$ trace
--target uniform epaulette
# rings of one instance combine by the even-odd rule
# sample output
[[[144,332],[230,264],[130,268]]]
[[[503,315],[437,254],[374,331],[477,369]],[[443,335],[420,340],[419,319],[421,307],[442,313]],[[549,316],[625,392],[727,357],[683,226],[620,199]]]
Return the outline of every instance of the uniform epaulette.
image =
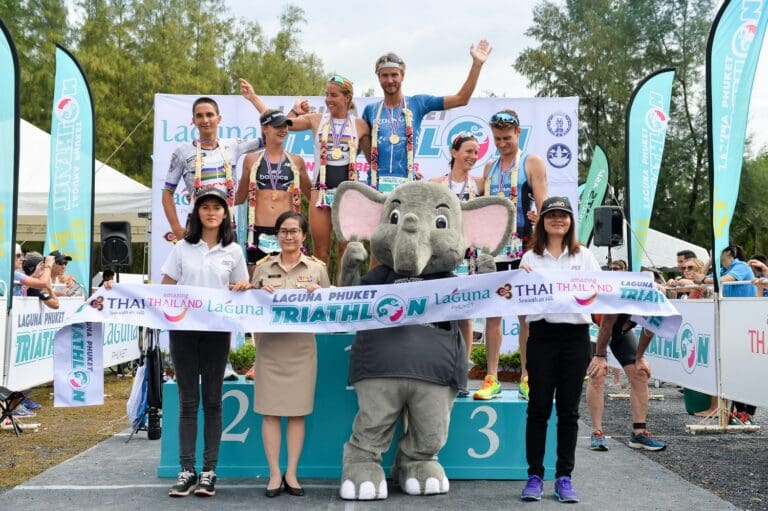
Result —
[[[323,265],[324,266],[326,266],[326,263],[323,261],[312,255],[313,256],[309,256],[310,259]]]
[[[272,257],[271,255],[266,255],[261,259],[256,262],[256,264],[257,266],[262,264]]]

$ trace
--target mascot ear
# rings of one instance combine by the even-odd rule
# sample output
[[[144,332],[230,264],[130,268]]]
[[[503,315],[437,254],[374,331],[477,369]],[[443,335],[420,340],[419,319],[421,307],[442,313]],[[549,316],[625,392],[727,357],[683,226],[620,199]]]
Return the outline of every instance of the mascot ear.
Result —
[[[353,240],[369,240],[377,226],[379,225],[384,208],[385,196],[363,183],[346,181],[339,185],[335,195],[332,211],[332,220],[335,233],[340,242],[347,242]]]
[[[473,247],[488,251],[493,255],[497,254],[503,247],[510,236],[514,217],[514,206],[508,199],[497,197],[481,197],[462,203],[462,221],[464,241],[468,247]]]

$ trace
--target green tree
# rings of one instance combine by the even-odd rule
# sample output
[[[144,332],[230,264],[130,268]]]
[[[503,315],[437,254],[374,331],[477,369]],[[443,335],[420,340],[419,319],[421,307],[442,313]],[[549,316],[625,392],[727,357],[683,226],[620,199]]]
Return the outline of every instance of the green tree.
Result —
[[[19,56],[21,83],[21,117],[47,131],[50,131],[51,113],[54,87],[55,53],[55,42],[68,47],[70,30],[67,20],[66,0],[0,0],[0,13],[14,40]]]
[[[711,1],[651,0],[644,2],[600,0],[567,0],[563,5],[545,0],[534,9],[534,25],[525,33],[537,41],[537,47],[525,49],[515,63],[516,69],[526,77],[539,96],[578,96],[580,121],[579,174],[584,180],[594,144],[600,143],[605,149],[612,168],[611,182],[622,202],[625,194],[625,125],[626,107],[633,89],[640,80],[655,70],[670,66],[676,68],[671,107],[671,118],[655,201],[651,226],[698,243],[708,245],[707,180],[703,68],[707,35],[713,14]]]

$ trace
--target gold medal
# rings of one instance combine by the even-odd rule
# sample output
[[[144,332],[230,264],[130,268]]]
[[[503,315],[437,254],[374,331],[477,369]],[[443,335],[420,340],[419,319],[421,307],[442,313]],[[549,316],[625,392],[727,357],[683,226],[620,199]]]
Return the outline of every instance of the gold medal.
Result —
[[[332,151],[332,155],[333,159],[337,160],[341,159],[342,155],[342,149],[339,147],[335,147]]]
[[[271,194],[271,199],[272,201],[276,201],[278,196],[277,192],[273,190]]]
[[[398,143],[400,139],[398,135],[393,133],[389,136],[390,143],[394,145]]]

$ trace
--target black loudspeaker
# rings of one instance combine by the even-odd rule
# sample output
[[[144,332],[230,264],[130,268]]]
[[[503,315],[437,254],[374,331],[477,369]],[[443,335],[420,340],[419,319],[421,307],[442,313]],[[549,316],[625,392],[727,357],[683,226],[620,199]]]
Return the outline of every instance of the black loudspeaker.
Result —
[[[593,233],[595,246],[599,246],[614,247],[623,245],[623,212],[621,208],[616,206],[599,206],[594,209],[594,226]]]
[[[101,238],[101,262],[102,266],[130,266],[132,263],[132,251],[130,227],[130,223],[123,221],[113,221],[109,222],[101,222],[100,226]]]

